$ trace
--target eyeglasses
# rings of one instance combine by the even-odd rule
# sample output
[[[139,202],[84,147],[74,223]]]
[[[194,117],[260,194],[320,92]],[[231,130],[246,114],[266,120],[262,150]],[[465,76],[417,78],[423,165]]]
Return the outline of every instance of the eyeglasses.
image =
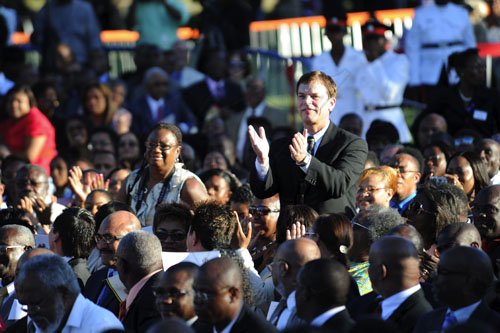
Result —
[[[373,187],[364,187],[366,188],[359,187],[357,191],[357,194],[362,194],[367,193],[371,194],[375,192],[376,191],[386,189],[386,187],[377,188]]]
[[[39,312],[41,310],[41,306],[39,305],[23,305],[25,304],[21,305],[21,310],[29,314],[33,314]]]
[[[96,243],[103,241],[108,245],[115,241],[121,240],[124,236],[113,236],[109,234],[99,235],[101,234],[97,234],[94,236],[95,238]]]
[[[162,152],[166,152],[172,149],[173,148],[179,146],[177,145],[170,145],[160,142],[155,142],[147,141],[145,144],[146,149],[150,150],[154,150],[155,149],[159,146],[159,147]]]
[[[28,246],[18,245],[0,245],[0,253],[7,253],[8,250],[13,249],[24,249]]]
[[[195,288],[193,288],[194,290],[194,297],[199,301],[206,302],[210,299],[214,298],[220,292],[228,289],[232,287],[227,286],[227,287],[220,288],[219,290],[215,291],[202,291]]]
[[[158,238],[161,241],[167,240],[169,237],[172,241],[177,242],[186,239],[187,234],[180,232],[174,232],[170,233],[162,231],[160,231],[155,233]]]
[[[16,185],[19,187],[23,187],[27,186],[38,187],[45,184],[48,184],[48,181],[36,181],[29,179],[18,179],[20,180],[16,180]]]
[[[174,287],[166,289],[162,288],[153,288],[152,292],[155,297],[160,298],[166,299],[167,298],[178,299],[190,293],[188,292],[190,291],[182,290],[178,289]]]
[[[271,213],[277,213],[281,211],[278,209],[272,209],[266,206],[250,206],[249,209],[249,213],[255,216],[266,216]]]
[[[407,211],[408,215],[412,216],[416,215],[420,215],[424,213],[435,216],[437,213],[429,211],[424,208],[423,204],[418,202],[412,201],[408,206],[408,207]]]
[[[367,230],[369,230],[369,228],[359,223],[355,222],[351,222],[351,223],[353,227],[357,227]]]

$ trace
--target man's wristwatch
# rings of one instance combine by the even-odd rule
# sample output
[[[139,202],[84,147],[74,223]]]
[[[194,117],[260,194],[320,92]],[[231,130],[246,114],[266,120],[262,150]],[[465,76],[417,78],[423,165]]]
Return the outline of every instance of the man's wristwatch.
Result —
[[[302,161],[298,162],[296,162],[296,166],[297,165],[301,167],[305,166],[310,163],[312,157],[311,154],[308,153]]]

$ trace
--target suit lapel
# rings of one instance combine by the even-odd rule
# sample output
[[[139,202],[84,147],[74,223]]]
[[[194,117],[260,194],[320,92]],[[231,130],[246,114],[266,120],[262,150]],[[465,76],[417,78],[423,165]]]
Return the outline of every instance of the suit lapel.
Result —
[[[331,156],[331,152],[329,148],[330,144],[331,145],[335,138],[338,131],[337,127],[331,122],[330,122],[329,126],[322,138],[319,146],[315,155],[318,159],[323,160],[324,160],[330,156]]]
[[[413,294],[404,301],[391,315],[391,316],[387,319],[392,321],[397,322],[404,316],[405,316],[407,312],[411,310],[420,299],[423,290],[419,290]]]

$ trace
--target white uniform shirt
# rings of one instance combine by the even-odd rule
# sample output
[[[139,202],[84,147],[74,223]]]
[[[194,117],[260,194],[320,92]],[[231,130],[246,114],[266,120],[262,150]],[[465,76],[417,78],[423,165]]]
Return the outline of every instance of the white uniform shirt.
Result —
[[[380,57],[366,65],[363,70],[358,73],[355,81],[355,85],[360,94],[364,107],[375,107],[401,105],[403,98],[404,91],[409,79],[409,62],[406,56],[402,54],[397,54],[391,51],[387,51]],[[406,143],[411,141],[411,134],[407,125],[402,111],[400,107],[393,107],[379,110],[365,111],[363,117],[364,125],[363,135],[365,135],[372,121],[379,119],[392,123],[397,129],[402,143]]]
[[[357,73],[362,70],[367,63],[364,53],[354,50],[352,47],[346,46],[344,53],[338,65],[334,62],[329,50],[312,59],[311,70],[319,70],[332,77],[337,85],[337,101],[333,111],[329,114],[332,122],[338,125],[342,116],[348,113],[356,113],[362,115],[361,110],[362,110],[361,103],[354,84],[354,79]]]
[[[411,64],[411,72],[409,84],[413,86],[422,84],[435,85],[439,79],[443,65],[447,63],[447,59],[450,54],[472,48],[476,46],[473,30],[467,11],[461,6],[451,3],[444,6],[430,5],[417,8],[414,16],[412,28],[408,33],[405,39],[405,49]],[[429,48],[422,47],[427,44],[442,44],[442,46]],[[446,44],[454,42],[461,42],[462,44],[447,46]]]

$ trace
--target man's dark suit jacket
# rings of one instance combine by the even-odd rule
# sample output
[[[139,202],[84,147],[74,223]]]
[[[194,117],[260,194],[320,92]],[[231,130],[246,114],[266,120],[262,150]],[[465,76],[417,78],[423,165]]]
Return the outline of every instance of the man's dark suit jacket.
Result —
[[[130,110],[133,116],[133,119],[131,127],[131,131],[135,133],[140,138],[146,135],[157,122],[152,117],[152,112],[147,101],[146,94],[131,103]],[[190,127],[196,125],[196,119],[182,98],[180,91],[176,90],[175,92],[172,92],[164,97],[164,105],[166,113],[165,116],[167,119],[172,115],[175,120],[173,125],[177,125],[181,123],[185,123]]]
[[[235,112],[240,112],[244,110],[246,106],[242,89],[238,84],[226,79],[224,84],[225,96],[218,100],[213,97],[207,85],[206,80],[202,80],[182,90],[182,95],[184,100],[197,119],[198,123],[198,128],[201,129],[208,111],[214,104],[216,104],[221,107],[226,107]]]
[[[401,333],[409,333],[413,332],[415,326],[420,317],[429,312],[432,311],[432,307],[427,300],[425,296],[424,291],[420,289],[405,300],[391,315],[387,320],[397,325]],[[358,320],[364,317],[371,316],[379,316],[375,313],[378,305],[382,300],[374,291],[355,300],[348,308],[354,319]]]
[[[416,333],[441,332],[441,328],[448,308],[441,308],[430,312],[420,318],[413,332]],[[471,315],[468,321],[474,321],[479,322],[485,325],[489,325],[496,332],[500,332],[500,315],[494,311],[482,300],[480,304],[476,309]]]
[[[93,273],[87,281],[83,294],[88,299],[97,304],[98,299],[100,294],[102,290],[106,284],[105,280],[107,279],[108,271],[107,267],[99,270]],[[113,313],[118,317],[119,311],[120,302],[113,292],[109,292],[104,298],[99,305],[107,309]]]
[[[306,175],[301,169],[291,158],[289,148],[292,138],[279,139],[271,145],[270,154],[270,169],[264,181],[259,180],[255,167],[251,170],[250,181],[252,192],[259,198],[267,198],[279,192],[282,210],[286,205],[304,204],[309,205],[319,213],[343,213],[352,218],[355,213],[355,203],[356,183],[363,170],[367,154],[367,144],[360,137],[338,128],[331,122],[315,154],[312,158]]]
[[[332,317],[324,323],[321,327],[322,328],[332,332],[339,333],[349,333],[355,324],[354,320],[352,319],[347,310],[343,310]]]
[[[83,292],[85,286],[91,274],[90,273],[88,269],[87,260],[88,259],[80,258],[74,258],[70,260],[69,259],[68,264],[71,266],[77,277],[78,282],[80,286],[81,291]]]
[[[160,278],[162,271],[160,271],[152,276],[138,293],[136,297],[130,306],[123,320],[123,324],[126,332],[130,333],[134,332],[141,333],[146,332],[149,327],[155,323],[161,320],[161,314],[157,311],[155,303],[155,296],[153,295],[152,288],[159,278]]]
[[[261,315],[257,314],[247,307],[243,305],[242,309],[234,325],[230,331],[230,333],[273,333],[278,332],[276,328],[267,321]],[[197,333],[213,333],[213,325],[207,328],[209,329],[200,330],[196,330]]]

